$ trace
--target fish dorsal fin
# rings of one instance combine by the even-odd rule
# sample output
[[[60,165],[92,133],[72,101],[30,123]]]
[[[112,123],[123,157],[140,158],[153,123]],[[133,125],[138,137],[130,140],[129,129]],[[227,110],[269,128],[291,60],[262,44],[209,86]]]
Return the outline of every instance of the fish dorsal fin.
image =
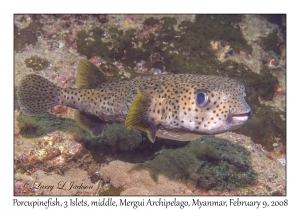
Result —
[[[142,90],[138,88],[137,89],[138,93],[137,94],[133,100],[133,101],[129,109],[126,119],[125,124],[128,129],[135,128],[147,132],[149,140],[153,143],[154,143],[156,136],[156,134],[157,126],[150,120],[149,115],[149,108],[151,101],[151,96]]]
[[[93,137],[97,137],[101,135],[104,129],[105,125],[105,123],[98,118],[98,117],[81,112],[77,110],[75,110],[74,117],[75,121],[80,125],[80,127],[89,132]]]
[[[76,81],[76,85],[78,89],[95,89],[101,85],[101,84],[106,82],[108,81],[103,72],[87,59],[82,59],[79,64],[77,70]]]

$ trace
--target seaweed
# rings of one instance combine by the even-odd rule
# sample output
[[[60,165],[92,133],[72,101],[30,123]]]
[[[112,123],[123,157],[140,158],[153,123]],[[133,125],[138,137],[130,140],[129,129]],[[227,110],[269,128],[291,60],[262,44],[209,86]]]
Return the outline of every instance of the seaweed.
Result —
[[[45,114],[41,114],[34,116],[29,116],[22,114],[18,115],[16,119],[16,125],[19,127],[21,135],[26,137],[31,138],[39,137],[45,135],[50,131],[59,130],[63,131],[67,131],[71,127],[76,126],[75,130],[76,129],[81,129],[76,124],[76,120],[68,119],[62,120],[54,116],[47,113],[43,113]]]
[[[111,124],[107,124],[105,129],[102,135],[98,140],[98,141],[103,142],[111,146],[116,149],[118,149],[122,151],[131,151],[137,148],[142,140],[143,140],[141,133],[139,130],[135,129],[128,130],[126,126],[122,124],[113,123]]]

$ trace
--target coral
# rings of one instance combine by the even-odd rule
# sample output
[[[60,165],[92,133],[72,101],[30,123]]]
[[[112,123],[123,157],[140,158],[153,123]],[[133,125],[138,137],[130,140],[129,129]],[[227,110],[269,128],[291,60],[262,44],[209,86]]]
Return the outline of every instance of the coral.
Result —
[[[224,62],[227,58],[230,53],[232,53],[232,50],[230,46],[229,45],[225,45],[224,47],[222,46],[220,41],[216,41],[212,40],[210,43],[210,44],[212,48],[212,49],[216,51],[217,59],[222,62]]]
[[[60,114],[66,112],[67,111],[67,107],[59,105],[58,105],[54,107],[53,108],[51,111],[54,115]]]
[[[146,62],[143,60],[139,61],[141,62],[136,63],[136,66],[134,68],[135,71],[139,73],[144,73],[149,72],[149,70],[146,66]]]
[[[65,71],[63,75],[59,76],[58,82],[59,82],[58,86],[62,88],[66,88],[70,85],[68,84],[73,84],[75,80],[75,74],[74,70],[70,69],[66,71]]]
[[[116,61],[112,63],[118,68],[119,74],[123,74],[125,77],[129,79],[131,76],[132,75],[128,72],[126,72],[124,66],[123,67],[122,63]]]
[[[114,123],[112,124],[107,124],[105,130],[101,139],[101,141],[106,143],[113,147],[113,148],[118,149],[122,151],[131,151],[138,147],[141,142],[143,139],[141,133],[141,132],[136,129],[134,129],[128,130],[125,125]]]
[[[103,62],[100,57],[96,56],[92,57],[90,60],[94,65],[99,66],[102,62],[103,64]]]
[[[68,107],[63,106],[59,105],[56,106],[51,109],[50,110],[49,112],[54,115],[58,117],[58,118],[63,120],[65,118],[62,116],[65,116],[68,110]]]
[[[49,66],[49,62],[44,58],[42,58],[36,55],[34,55],[29,58],[25,59],[26,66],[29,68],[31,68],[35,71],[39,71],[40,70],[45,69]]]
[[[14,18],[14,23],[19,29],[23,29],[28,27],[31,23],[32,22],[32,18],[31,15],[15,15]]]

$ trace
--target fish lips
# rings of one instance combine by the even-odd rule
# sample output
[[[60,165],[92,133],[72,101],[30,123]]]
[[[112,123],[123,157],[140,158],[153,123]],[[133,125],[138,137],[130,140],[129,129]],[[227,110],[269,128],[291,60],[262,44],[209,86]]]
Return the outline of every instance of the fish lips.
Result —
[[[238,114],[229,113],[227,120],[227,123],[232,125],[232,126],[237,128],[239,127],[249,120],[251,111],[251,108],[249,108],[246,113],[242,113]]]

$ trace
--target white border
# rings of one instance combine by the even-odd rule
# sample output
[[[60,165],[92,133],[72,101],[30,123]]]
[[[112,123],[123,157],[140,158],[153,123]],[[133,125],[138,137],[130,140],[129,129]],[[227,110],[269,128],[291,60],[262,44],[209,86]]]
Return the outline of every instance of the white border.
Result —
[[[54,0],[48,1],[26,0],[16,0],[14,1],[5,1],[1,3],[1,51],[1,80],[0,84],[1,108],[1,137],[1,182],[0,186],[1,200],[1,206],[5,209],[11,209],[14,198],[23,198],[27,200],[35,200],[39,197],[13,197],[13,14],[18,13],[126,13],[137,13],[141,14],[148,13],[172,13],[176,14],[181,13],[237,13],[242,14],[249,13],[253,14],[270,13],[287,13],[287,19],[287,104],[287,169],[287,197],[242,197],[243,200],[278,200],[289,199],[289,205],[286,209],[296,209],[298,206],[300,183],[298,179],[300,173],[299,166],[299,139],[297,129],[299,130],[298,122],[300,117],[299,110],[300,105],[299,88],[299,60],[298,56],[299,44],[299,5],[286,1],[262,0],[226,1],[222,0],[206,1],[160,1],[155,0],[147,1],[130,1],[126,0],[120,1],[68,1]],[[214,199],[229,200],[234,197],[222,197]],[[144,197],[126,197],[132,200],[142,199]],[[201,200],[213,199],[212,197],[200,197]],[[92,200],[93,198],[84,197],[87,200]],[[188,196],[179,199],[190,199]],[[161,207],[158,209],[165,209],[165,207]],[[59,197],[60,200],[65,197]],[[150,206],[146,209],[152,209]]]

